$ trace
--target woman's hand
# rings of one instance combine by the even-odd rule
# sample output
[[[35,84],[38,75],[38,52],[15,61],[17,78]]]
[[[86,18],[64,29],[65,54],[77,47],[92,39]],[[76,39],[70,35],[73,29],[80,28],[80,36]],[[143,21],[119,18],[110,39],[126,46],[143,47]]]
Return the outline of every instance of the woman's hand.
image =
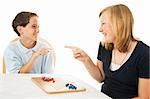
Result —
[[[68,48],[72,50],[74,58],[78,60],[83,62],[84,63],[88,61],[89,60],[89,56],[81,49],[73,46],[65,46],[65,48]]]
[[[91,59],[82,49],[72,46],[65,46],[65,48],[68,48],[72,50],[74,58],[78,60],[83,62],[86,68],[92,77],[99,82],[103,81],[105,77],[104,72],[102,68],[102,62],[98,61],[96,66]]]

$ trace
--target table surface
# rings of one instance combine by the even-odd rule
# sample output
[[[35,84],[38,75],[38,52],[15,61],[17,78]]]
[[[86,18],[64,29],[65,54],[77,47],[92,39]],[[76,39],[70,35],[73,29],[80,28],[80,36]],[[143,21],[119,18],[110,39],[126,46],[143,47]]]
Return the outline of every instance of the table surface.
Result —
[[[70,75],[53,75],[35,74],[1,74],[0,77],[0,95],[1,99],[51,99],[71,99],[110,99],[109,97],[92,87],[81,80],[77,79],[77,78]],[[70,79],[77,80],[81,85],[82,86],[86,88],[86,91],[82,92],[63,93],[57,94],[48,94],[46,93],[42,90],[34,83],[31,80],[32,77],[41,77],[43,76],[53,76],[60,77],[64,79]]]

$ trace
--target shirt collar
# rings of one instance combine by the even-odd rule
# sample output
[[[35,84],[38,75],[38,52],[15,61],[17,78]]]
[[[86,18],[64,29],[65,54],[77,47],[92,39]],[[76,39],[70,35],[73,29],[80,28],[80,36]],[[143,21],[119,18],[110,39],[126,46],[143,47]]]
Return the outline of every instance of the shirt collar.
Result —
[[[38,49],[39,42],[37,41],[35,46],[34,47],[29,49],[23,46],[21,42],[20,43],[20,39],[18,39],[17,44],[18,42],[18,47],[21,49],[24,54],[28,54],[26,53],[33,51],[31,52],[36,52]]]

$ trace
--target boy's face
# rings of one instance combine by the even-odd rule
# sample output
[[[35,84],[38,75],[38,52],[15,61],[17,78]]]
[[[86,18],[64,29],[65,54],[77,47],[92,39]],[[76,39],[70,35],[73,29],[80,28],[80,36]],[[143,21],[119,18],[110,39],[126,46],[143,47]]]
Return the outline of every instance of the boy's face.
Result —
[[[20,36],[25,39],[33,41],[36,41],[37,39],[37,38],[39,31],[39,24],[38,17],[36,16],[34,16],[30,18],[29,23],[24,27],[20,27],[22,28],[21,31]]]

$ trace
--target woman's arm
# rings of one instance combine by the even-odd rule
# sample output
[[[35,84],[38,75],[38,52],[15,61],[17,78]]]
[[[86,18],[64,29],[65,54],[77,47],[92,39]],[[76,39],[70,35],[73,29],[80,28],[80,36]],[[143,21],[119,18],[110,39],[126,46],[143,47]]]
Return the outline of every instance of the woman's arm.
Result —
[[[139,78],[138,92],[138,97],[132,98],[135,99],[150,99],[150,79],[143,78]]]
[[[93,78],[99,82],[101,82],[105,79],[105,75],[103,69],[103,65],[101,61],[97,60],[97,62],[96,66],[90,58],[85,62],[83,62],[83,63],[90,74]]]
[[[76,47],[70,46],[65,46],[65,48],[70,48],[72,50],[74,58],[82,62],[83,62],[83,63],[90,74],[93,78],[99,82],[103,81],[104,79],[104,73],[102,67],[102,62],[101,61],[97,61],[97,64],[95,65],[89,56],[81,49]]]

